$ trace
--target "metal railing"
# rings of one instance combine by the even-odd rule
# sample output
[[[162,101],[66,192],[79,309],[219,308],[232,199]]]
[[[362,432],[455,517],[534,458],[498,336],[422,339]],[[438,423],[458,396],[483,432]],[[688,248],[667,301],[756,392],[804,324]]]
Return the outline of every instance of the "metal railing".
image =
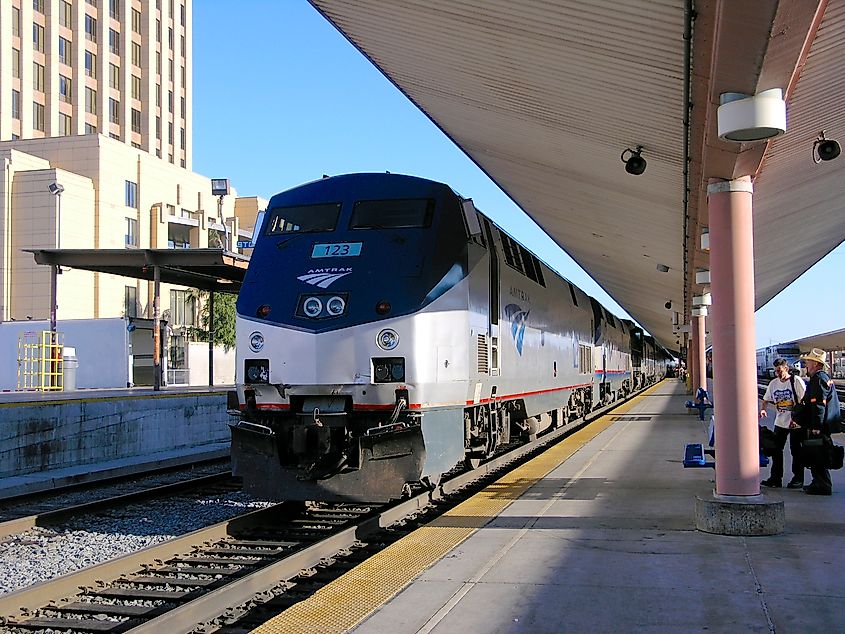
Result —
[[[18,341],[17,374],[17,391],[64,391],[63,333],[48,331],[29,331],[20,335]]]

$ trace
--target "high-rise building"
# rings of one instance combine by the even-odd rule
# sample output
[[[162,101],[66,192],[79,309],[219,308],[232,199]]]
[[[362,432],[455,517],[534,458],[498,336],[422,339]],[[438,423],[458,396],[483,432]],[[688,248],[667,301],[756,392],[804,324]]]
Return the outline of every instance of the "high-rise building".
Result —
[[[191,170],[191,0],[0,0],[0,141],[99,133],[145,151],[175,165]]]

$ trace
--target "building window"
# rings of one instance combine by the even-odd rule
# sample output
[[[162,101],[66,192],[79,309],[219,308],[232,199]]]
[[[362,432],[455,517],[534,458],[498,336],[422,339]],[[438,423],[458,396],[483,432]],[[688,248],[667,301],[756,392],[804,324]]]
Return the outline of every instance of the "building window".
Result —
[[[85,109],[87,113],[97,115],[97,91],[89,87],[86,87],[85,92]]]
[[[168,45],[170,49],[174,49],[174,35],[173,28],[171,27],[169,28],[168,29]]]
[[[72,125],[72,117],[69,115],[60,112],[59,117],[59,132],[61,136],[68,136],[73,134]]]
[[[16,90],[12,90],[12,115],[13,119],[20,120],[20,92]]]
[[[174,61],[173,59],[169,59],[169,80],[173,82],[174,76]]]
[[[21,55],[20,50],[13,48],[12,55],[12,65],[13,77],[19,79],[21,78],[21,70],[20,66],[21,62]]]
[[[109,118],[111,123],[120,124],[120,102],[110,97],[109,102]]]
[[[186,22],[186,7],[183,3],[180,7],[180,22],[182,26],[185,26]]]
[[[44,52],[44,27],[34,22],[33,27],[33,44],[34,50],[40,52]]]
[[[36,62],[33,62],[33,89],[40,92],[44,92],[44,88],[45,70],[44,66]]]
[[[85,18],[85,29],[86,39],[93,42],[97,42],[97,19],[90,15],[86,13]]]
[[[132,142],[131,145],[133,148],[138,149],[142,149],[142,145],[136,142]]]
[[[120,90],[120,68],[113,64],[109,64],[109,87]]]
[[[168,124],[168,142],[171,146],[174,142],[174,125],[171,121]]]
[[[141,67],[141,45],[136,42],[132,42],[132,63],[136,66]]]
[[[161,53],[157,51],[156,54],[156,73],[161,74]]]
[[[180,132],[180,146],[183,151],[186,147],[186,129],[181,127]]]
[[[86,3],[96,8],[97,4],[97,1],[95,0],[86,0]]]
[[[186,52],[186,39],[184,35],[182,35],[181,38],[181,56],[185,58]]]
[[[181,117],[183,120],[186,116],[186,99],[184,96],[180,98],[181,106]]]
[[[161,106],[161,86],[160,84],[156,84],[156,106],[159,107]]]
[[[118,55],[120,54],[120,34],[113,29],[109,29],[109,48],[112,53]]]
[[[85,74],[90,77],[96,79],[97,75],[96,66],[96,55],[90,51],[86,50],[84,58]]]
[[[43,14],[44,12],[44,0],[33,0],[33,10]]]
[[[20,26],[21,22],[20,13],[20,8],[13,6],[12,9],[12,35],[16,37],[20,37]]]
[[[66,0],[61,0],[60,4],[59,19],[60,25],[70,29],[72,25],[72,5]]]
[[[40,131],[45,131],[45,110],[44,105],[33,101],[33,129]]]
[[[72,49],[71,42],[64,38],[60,36],[58,49],[59,53],[59,62],[69,65],[71,64]]]
[[[109,5],[110,17],[116,20],[120,20],[119,5],[119,0],[109,0]]]
[[[156,121],[156,137],[159,141],[161,138],[161,118],[157,116]],[[159,159],[160,157],[160,152],[159,154]]]
[[[156,42],[161,42],[161,22],[158,18],[156,21]]]
[[[191,326],[195,325],[195,298],[189,291],[181,290],[170,290],[171,325],[180,326]]]
[[[126,217],[126,223],[125,246],[128,247],[138,247],[138,222],[136,218]]]
[[[96,125],[95,125],[87,123],[85,125],[85,133],[88,134],[93,134],[97,133],[97,129]]]
[[[137,183],[127,180],[125,182],[125,203],[127,207],[136,208],[137,210]]]
[[[141,23],[142,17],[141,12],[136,9],[132,9],[132,16],[131,21],[132,27],[132,31],[139,34],[141,33]]]
[[[174,95],[173,91],[168,91],[168,109],[170,113],[173,113],[174,109]]]
[[[131,83],[132,84],[131,91],[131,95],[133,99],[141,100],[141,78],[132,74]]]
[[[72,98],[72,86],[71,79],[60,74],[59,79],[59,97],[61,101],[67,102],[71,102]]]
[[[131,124],[132,132],[141,133],[141,112],[138,110],[133,108],[131,111]]]
[[[125,297],[124,301],[125,305],[125,317],[138,317],[137,287],[133,286],[125,286]]]

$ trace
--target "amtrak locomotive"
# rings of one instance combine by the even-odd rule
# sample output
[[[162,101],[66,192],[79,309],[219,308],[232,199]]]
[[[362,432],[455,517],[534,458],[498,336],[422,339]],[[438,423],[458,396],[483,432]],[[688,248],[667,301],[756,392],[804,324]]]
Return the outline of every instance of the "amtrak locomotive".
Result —
[[[237,423],[231,426],[234,473],[243,477],[245,489],[259,496],[278,499],[380,502],[399,497],[419,482],[432,486],[461,460],[474,467],[502,445],[566,423],[657,380],[665,372],[665,353],[633,323],[618,319],[573,284],[561,278],[445,184],[395,174],[354,174],[321,179],[273,196],[264,217],[237,303]]]

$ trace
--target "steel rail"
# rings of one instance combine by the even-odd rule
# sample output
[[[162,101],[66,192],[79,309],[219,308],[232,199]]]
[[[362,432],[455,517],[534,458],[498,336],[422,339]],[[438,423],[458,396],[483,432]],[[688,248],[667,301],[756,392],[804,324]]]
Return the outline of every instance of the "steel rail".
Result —
[[[139,501],[185,490],[202,487],[232,477],[231,470],[223,473],[213,474],[149,488],[66,507],[5,521],[0,523],[0,539],[23,532],[37,526],[52,525],[66,518],[96,511],[115,506],[124,506]]]

